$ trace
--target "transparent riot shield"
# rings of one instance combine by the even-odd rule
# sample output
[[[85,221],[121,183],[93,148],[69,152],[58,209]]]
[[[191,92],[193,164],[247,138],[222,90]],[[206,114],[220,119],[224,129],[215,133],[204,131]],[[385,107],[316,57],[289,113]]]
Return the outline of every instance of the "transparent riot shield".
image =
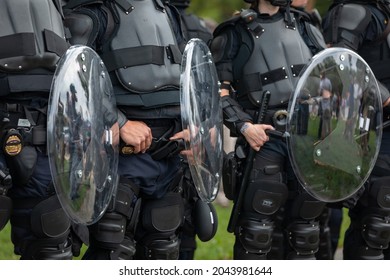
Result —
[[[62,206],[73,222],[90,225],[95,222],[102,216],[115,192],[117,180],[119,129],[112,87],[108,73],[101,59],[92,49],[84,46],[72,46],[60,60],[54,76],[49,103],[47,136],[49,161],[55,189]]]
[[[355,52],[342,48],[331,48],[323,51],[314,57],[301,73],[296,89],[290,101],[287,129],[290,135],[288,140],[289,154],[296,175],[308,192],[321,201],[330,202],[340,201],[349,197],[359,190],[371,172],[378,155],[382,132],[382,103],[378,85],[374,75],[365,61]]]
[[[213,201],[217,195],[221,179],[223,153],[222,138],[222,110],[220,101],[218,79],[217,74],[210,51],[205,43],[199,39],[192,39],[188,43],[184,51],[181,70],[181,111],[183,128],[187,133],[185,144],[187,157],[192,177],[200,198],[204,201],[209,202]]]

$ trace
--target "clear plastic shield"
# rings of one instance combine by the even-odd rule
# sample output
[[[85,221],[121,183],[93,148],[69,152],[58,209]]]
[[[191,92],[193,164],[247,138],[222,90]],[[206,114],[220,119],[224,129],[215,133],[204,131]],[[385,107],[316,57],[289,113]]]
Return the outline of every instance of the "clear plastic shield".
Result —
[[[382,103],[378,85],[374,75],[366,62],[356,53],[344,48],[331,48],[318,53],[302,71],[294,94],[290,100],[287,130],[290,134],[288,141],[290,157],[296,175],[308,192],[321,201],[330,202],[340,201],[349,197],[359,190],[371,172],[378,155],[382,132]]]
[[[73,222],[87,225],[96,222],[104,213],[116,189],[117,179],[119,129],[112,87],[108,73],[101,59],[92,49],[84,46],[72,46],[60,60],[54,76],[49,103],[47,137],[50,168],[56,192],[63,208]]]
[[[201,39],[193,39],[188,42],[184,52],[181,71],[181,110],[183,129],[188,133],[188,137],[185,142],[185,146],[190,169],[196,188],[200,197],[203,201],[210,202],[214,200],[218,192],[219,186],[221,182],[222,162],[222,110],[220,100],[218,80],[217,74],[210,51],[206,44]]]

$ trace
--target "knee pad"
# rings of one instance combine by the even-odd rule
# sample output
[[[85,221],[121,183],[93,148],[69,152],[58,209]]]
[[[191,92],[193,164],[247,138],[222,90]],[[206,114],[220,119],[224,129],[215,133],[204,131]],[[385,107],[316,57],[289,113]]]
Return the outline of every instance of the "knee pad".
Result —
[[[290,254],[289,259],[298,259],[302,257],[308,256],[314,260],[314,254],[318,251],[320,239],[320,230],[318,222],[296,221],[287,226],[289,244],[296,254]]]
[[[375,207],[379,210],[382,210],[387,217],[390,213],[390,176],[386,176],[388,177],[382,177],[376,178],[371,180],[369,190],[368,197],[369,195],[368,203],[368,208]]]
[[[140,245],[141,252],[137,252],[141,258],[150,259],[178,259],[179,255],[179,247],[180,243],[178,239],[178,235],[177,231],[184,221],[184,209],[182,197],[179,193],[169,192],[162,198],[154,200],[144,200],[141,215],[142,218],[137,229],[137,240],[139,247]]]
[[[139,215],[141,201],[138,197],[139,192],[139,188],[124,178],[121,178],[118,187],[117,192],[109,208],[99,221],[90,226],[91,238],[92,236],[91,246],[94,246],[114,251],[113,256],[119,256],[135,250],[135,248],[128,248],[129,242],[125,240],[125,234],[132,238],[134,237],[135,228]],[[116,250],[120,250],[125,249],[123,252],[115,252]]]
[[[274,225],[272,221],[266,220],[262,221],[244,218],[240,223],[237,234],[240,242],[247,253],[258,254],[264,254],[268,253],[271,249],[273,231]]]
[[[390,242],[390,177],[381,177],[372,180],[369,191],[368,206],[364,212],[365,214],[361,222],[361,229],[363,238],[369,247],[375,249],[387,249]]]
[[[116,248],[110,252],[110,259],[113,260],[128,260],[132,259],[135,254],[135,242],[133,238],[125,236],[124,238],[117,248]]]
[[[12,201],[9,197],[2,195],[0,195],[0,231],[3,229],[8,222],[11,214],[12,206]]]
[[[206,242],[212,239],[215,235],[217,230],[218,224],[218,220],[216,211],[214,207],[211,203],[207,203],[199,199],[195,202],[194,215],[194,228],[196,233],[198,237],[201,241]]]
[[[26,247],[25,253],[23,253],[22,259],[30,259],[61,260],[72,259],[73,256],[72,251],[72,245],[70,235],[70,228],[71,224],[70,220],[61,206],[57,197],[53,196],[40,202],[32,209],[30,226],[33,233],[37,239],[32,241]]]
[[[362,234],[363,238],[369,247],[375,249],[384,249],[388,248],[390,241],[390,220],[388,216],[386,220],[385,218],[372,215],[368,215],[362,218]]]

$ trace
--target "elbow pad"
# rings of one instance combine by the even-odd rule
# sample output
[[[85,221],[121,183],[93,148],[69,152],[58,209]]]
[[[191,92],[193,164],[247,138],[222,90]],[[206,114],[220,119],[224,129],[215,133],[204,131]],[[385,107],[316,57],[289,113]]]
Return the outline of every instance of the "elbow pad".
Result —
[[[81,9],[81,11],[74,12],[66,14],[64,22],[65,26],[69,29],[71,34],[70,43],[73,45],[79,44],[82,45],[91,46],[92,42],[96,40],[98,33],[96,27],[97,20],[93,13],[83,13]]]

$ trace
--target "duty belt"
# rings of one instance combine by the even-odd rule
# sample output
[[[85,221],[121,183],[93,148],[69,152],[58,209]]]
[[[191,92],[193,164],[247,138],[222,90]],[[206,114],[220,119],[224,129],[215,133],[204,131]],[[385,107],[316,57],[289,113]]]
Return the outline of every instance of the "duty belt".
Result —
[[[184,140],[181,139],[177,140],[170,140],[163,138],[156,139],[154,138],[150,147],[147,151],[151,156],[156,161],[171,157],[176,155],[180,153],[180,151],[184,150]],[[120,153],[125,156],[131,156],[134,152],[134,147],[130,145],[126,145],[125,143],[121,142]]]

